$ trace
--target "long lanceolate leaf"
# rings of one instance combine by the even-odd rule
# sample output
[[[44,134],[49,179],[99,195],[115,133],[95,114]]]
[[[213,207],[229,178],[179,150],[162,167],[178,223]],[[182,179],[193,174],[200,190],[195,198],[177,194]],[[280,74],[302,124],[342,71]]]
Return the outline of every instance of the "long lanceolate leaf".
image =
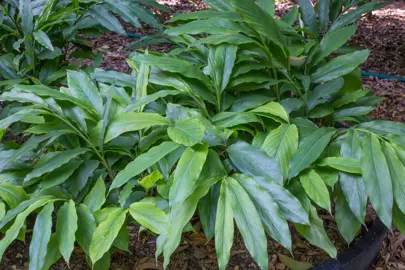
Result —
[[[182,201],[189,195],[199,176],[202,170],[204,164],[207,157],[208,151],[208,145],[206,144],[195,145],[193,148],[187,148],[182,155],[178,163],[176,170],[174,174],[174,178],[172,186],[170,190],[169,200],[171,205],[183,202]]]
[[[378,138],[375,134],[366,134],[363,140],[363,144],[361,160],[362,165],[363,177],[367,193],[373,206],[381,220],[388,228],[391,228],[392,220],[393,194],[392,187],[392,181],[390,175],[390,171],[385,157],[382,151],[381,145]]]
[[[223,181],[221,186],[220,195],[218,203],[217,213],[217,217],[215,225],[215,243],[216,251],[218,259],[218,266],[220,270],[225,269],[228,263],[230,256],[230,251],[233,243],[234,231],[234,226],[232,204],[234,203],[227,189],[226,183],[227,182]]]
[[[45,206],[37,216],[33,232],[33,238],[32,236],[29,252],[30,250],[30,262],[29,269],[38,270],[42,269],[44,264],[47,251],[47,246],[50,240],[51,235],[52,223],[52,213],[54,209],[53,203],[50,203]]]
[[[289,229],[288,224],[281,213],[278,205],[269,193],[256,182],[252,178],[241,175],[235,174],[231,176],[247,191],[247,192],[254,203],[261,219],[261,221],[267,234],[269,235],[287,249],[291,251],[291,238]]]
[[[357,218],[359,222],[364,223],[364,218],[366,213],[367,201],[367,195],[365,187],[363,180],[361,176],[348,173],[344,172],[339,172],[339,180],[342,191],[352,212]],[[345,138],[342,143],[340,153],[342,157],[350,157],[359,160],[361,159],[361,143],[359,134],[355,131],[349,130]]]
[[[244,240],[244,242],[249,252],[262,270],[268,269],[267,241],[263,227],[261,223],[260,217],[252,201],[247,193],[239,183],[234,179],[230,177],[224,180],[226,183],[227,189],[231,198],[234,217],[239,230]]]
[[[73,201],[69,201],[62,206],[58,212],[57,221],[57,231],[56,233],[57,241],[60,252],[63,256],[66,262],[69,264],[69,259],[74,247],[75,238],[75,234],[78,227],[77,219],[77,215],[75,205]]]
[[[147,152],[139,156],[133,161],[127,165],[125,169],[119,172],[113,181],[110,190],[117,188],[123,185],[127,182],[133,177],[135,177],[170,153],[171,153],[181,146],[172,142],[164,142],[158,146],[152,148]]]

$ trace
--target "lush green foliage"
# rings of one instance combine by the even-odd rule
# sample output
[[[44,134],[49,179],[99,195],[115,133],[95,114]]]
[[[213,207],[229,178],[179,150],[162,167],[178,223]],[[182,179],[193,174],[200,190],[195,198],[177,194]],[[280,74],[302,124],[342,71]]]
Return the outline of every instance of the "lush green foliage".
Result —
[[[180,242],[182,233],[191,227],[190,220],[197,212],[207,239],[215,238],[219,269],[225,269],[229,259],[236,225],[244,240],[246,247],[261,269],[268,269],[267,235],[291,251],[292,241],[288,223],[292,223],[297,231],[313,245],[325,250],[332,258],[338,253],[327,235],[317,210],[326,211],[335,216],[339,231],[349,244],[364,222],[368,199],[382,221],[389,227],[394,223],[404,232],[405,204],[405,124],[384,121],[367,121],[367,115],[379,101],[369,90],[362,90],[358,66],[367,59],[368,51],[358,51],[335,56],[355,31],[351,21],[333,29],[336,19],[324,36],[301,35],[310,31],[294,25],[295,18],[279,20],[273,17],[274,8],[261,1],[206,0],[216,11],[211,10],[181,15],[171,20],[182,24],[177,27],[169,28],[166,32],[179,46],[166,55],[149,52],[132,54],[127,62],[133,70],[131,75],[97,69],[91,73],[67,71],[67,86],[59,89],[38,85],[29,86],[19,84],[0,95],[0,100],[18,102],[24,105],[0,121],[0,130],[5,131],[12,123],[23,122],[31,125],[24,133],[27,139],[21,146],[7,141],[0,148],[0,192],[2,215],[0,228],[5,235],[0,242],[0,256],[13,241],[24,237],[27,217],[33,212],[37,213],[30,250],[30,268],[46,269],[61,257],[68,262],[76,242],[85,252],[89,262],[95,269],[108,267],[111,254],[117,249],[128,250],[127,223],[137,223],[157,236],[157,256],[163,253],[165,267]],[[196,39],[191,36],[202,34],[202,38]],[[344,128],[336,128],[337,122]]]
[[[159,5],[153,0],[143,0],[129,1],[125,0],[115,1],[108,0],[98,1],[92,1],[38,0],[34,1],[28,0],[15,1],[7,0],[0,3],[0,81],[0,86],[9,85],[23,82],[33,84],[54,84],[66,77],[66,69],[76,69],[82,62],[69,65],[66,56],[94,59],[94,66],[98,66],[103,56],[92,53],[92,46],[86,37],[98,37],[102,32],[111,31],[121,34],[126,34],[122,25],[112,12],[118,15],[127,22],[136,27],[141,27],[140,21],[147,23],[158,29],[163,28],[150,12],[139,4],[161,9],[165,11],[169,11],[166,7]]]

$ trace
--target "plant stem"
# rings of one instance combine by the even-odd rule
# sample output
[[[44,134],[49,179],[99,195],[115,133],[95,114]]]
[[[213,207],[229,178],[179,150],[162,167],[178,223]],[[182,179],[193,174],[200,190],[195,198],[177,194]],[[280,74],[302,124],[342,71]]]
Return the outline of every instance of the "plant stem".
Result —
[[[65,123],[75,131],[90,147],[93,151],[98,157],[102,163],[103,165],[107,170],[109,175],[112,180],[114,179],[114,175],[111,168],[108,164],[104,157],[89,140],[82,132],[72,125],[69,121],[64,118],[59,116],[60,115],[52,114],[55,116]]]

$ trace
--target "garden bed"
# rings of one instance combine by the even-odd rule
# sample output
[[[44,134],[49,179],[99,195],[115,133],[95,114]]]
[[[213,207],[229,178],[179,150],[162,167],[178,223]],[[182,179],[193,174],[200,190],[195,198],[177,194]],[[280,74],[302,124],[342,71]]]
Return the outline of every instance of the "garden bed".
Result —
[[[364,70],[380,73],[388,73],[396,75],[405,75],[403,64],[405,60],[403,55],[399,52],[395,52],[393,48],[402,49],[405,32],[405,14],[398,12],[405,9],[405,4],[397,1],[374,14],[372,18],[365,18],[360,21],[358,34],[352,43],[361,45],[372,50],[371,57],[363,66]],[[186,234],[180,246],[173,256],[169,269],[216,269],[217,263],[213,240],[206,244],[206,239],[200,234],[201,226],[198,222],[193,224],[197,232]],[[138,235],[137,227],[129,227],[130,237],[130,250],[132,254],[125,253],[115,254],[112,260],[112,269],[162,269],[160,262],[157,267],[154,260],[155,244],[155,239],[144,234]],[[394,81],[364,78],[364,83],[375,91],[377,95],[387,99],[374,113],[373,117],[377,119],[393,120],[405,122],[405,89],[404,84]],[[101,38],[92,40],[96,50],[105,52],[105,67],[123,71],[127,71],[126,58],[128,53],[125,49],[129,43],[133,41],[131,38],[109,34]],[[327,255],[322,251],[311,246],[298,235],[293,233],[293,252],[296,259],[316,265],[328,259]],[[28,261],[28,245],[16,241],[5,254],[2,264],[6,269],[26,269]],[[243,244],[240,235],[236,235],[229,265],[230,269],[258,269]],[[399,238],[388,237],[384,244],[384,248],[378,266],[384,267],[389,265],[400,264],[392,257],[405,256],[400,244],[395,239],[402,239],[396,231],[393,235]],[[269,241],[268,245],[270,265],[270,269],[285,269],[286,267],[279,259],[278,253],[288,255],[287,251],[274,241]],[[324,214],[328,235],[339,251],[344,250],[345,244],[338,232],[333,217]],[[171,1],[163,1],[174,11],[187,12],[205,7],[200,3],[185,5],[185,2]],[[88,269],[84,255],[80,250],[75,251],[70,264],[70,269]],[[132,28],[127,28],[128,32],[142,34],[151,34],[151,30],[146,28],[144,32],[137,32]],[[56,265],[51,269],[69,269],[63,261]],[[164,45],[148,48],[151,50],[166,51],[168,47]],[[395,243],[397,249],[390,248],[390,243]],[[394,252],[392,256],[388,256],[389,252]],[[283,3],[281,7],[289,4]],[[393,19],[398,21],[391,23]]]

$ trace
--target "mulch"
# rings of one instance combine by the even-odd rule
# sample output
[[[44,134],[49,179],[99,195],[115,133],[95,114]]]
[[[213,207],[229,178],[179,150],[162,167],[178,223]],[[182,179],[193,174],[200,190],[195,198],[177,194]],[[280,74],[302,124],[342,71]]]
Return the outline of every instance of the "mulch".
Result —
[[[363,71],[392,75],[405,76],[405,1],[391,1],[391,4],[358,21],[358,32],[350,43],[364,47],[371,51],[369,59],[361,67]],[[202,232],[200,224],[197,219],[193,223],[195,232],[185,234],[178,249],[173,255],[168,269],[217,269],[217,264],[213,240],[207,242]],[[112,258],[111,269],[117,270],[132,269],[138,270],[151,269],[163,269],[161,256],[156,264],[154,257],[155,247],[155,239],[145,233],[138,233],[138,227],[128,227],[130,234],[130,253],[124,252],[115,253]],[[363,77],[364,87],[373,89],[376,95],[385,98],[384,102],[372,113],[372,118],[405,122],[405,84],[394,80]],[[91,40],[95,50],[104,54],[104,60],[102,68],[123,71],[130,71],[125,61],[130,52],[125,49],[135,39],[110,33],[100,38]],[[388,234],[384,241],[378,261],[370,269],[405,269],[405,236],[395,230]],[[293,240],[293,253],[296,260],[317,264],[329,258],[324,252],[310,245],[291,228]],[[19,241],[12,244],[5,254],[0,269],[28,269],[29,256],[28,252],[29,240],[25,244]],[[259,269],[244,246],[241,236],[236,232],[228,269]],[[188,12],[207,8],[201,0],[159,0],[160,3],[165,4],[174,12]],[[286,265],[280,261],[280,254],[290,256],[288,251],[270,239],[268,243],[269,257],[269,269],[288,269]],[[341,250],[347,247],[338,231],[333,217],[326,214],[322,216],[325,222],[325,227],[332,242]],[[76,270],[88,269],[83,252],[79,249],[75,249],[69,267],[62,260],[51,269],[72,269]],[[150,35],[156,33],[146,25],[141,30],[126,25],[128,32],[143,35]],[[293,1],[277,2],[276,14],[280,16],[292,5]],[[165,52],[169,49],[169,45],[148,46],[149,50]],[[171,17],[167,14],[156,14],[164,22]]]

